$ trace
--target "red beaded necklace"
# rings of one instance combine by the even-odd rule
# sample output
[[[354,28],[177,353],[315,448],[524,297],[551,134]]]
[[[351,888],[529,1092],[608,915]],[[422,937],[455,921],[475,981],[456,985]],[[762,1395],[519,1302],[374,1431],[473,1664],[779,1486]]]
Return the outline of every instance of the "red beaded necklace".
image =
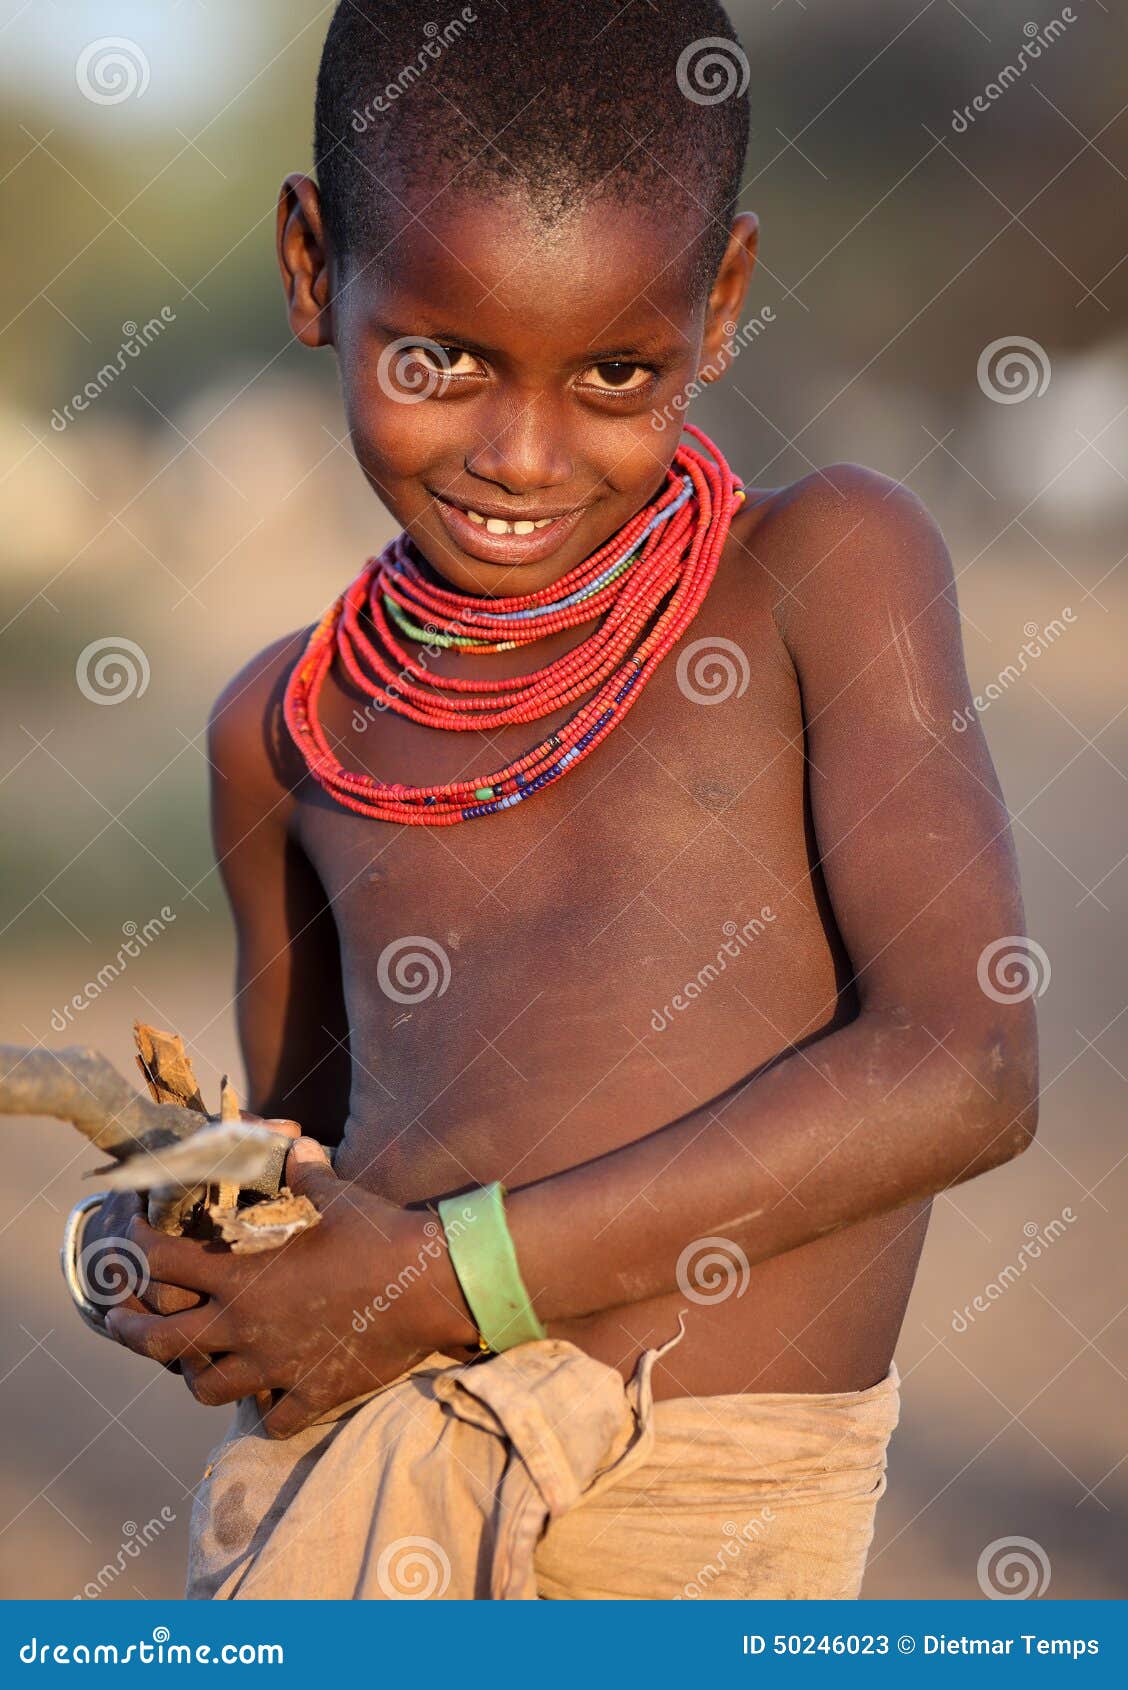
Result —
[[[437,585],[423,569],[408,537],[401,534],[326,611],[289,679],[284,705],[287,727],[315,779],[343,806],[377,820],[443,827],[510,808],[543,789],[588,755],[627,713],[663,659],[695,618],[713,579],[734,512],[744,496],[721,453],[697,428],[688,429],[712,456],[679,445],[662,492],[591,556],[550,587],[521,597],[472,597]],[[366,773],[346,770],[333,755],[318,717],[319,694],[336,654],[353,682],[382,708],[432,728],[463,731],[532,722],[591,693],[562,727],[496,773],[424,788],[381,781]],[[424,659],[402,647],[397,632],[429,645],[490,652],[527,644],[599,616],[598,626],[581,644],[529,675],[490,679],[433,674]],[[360,624],[366,610],[375,640]]]

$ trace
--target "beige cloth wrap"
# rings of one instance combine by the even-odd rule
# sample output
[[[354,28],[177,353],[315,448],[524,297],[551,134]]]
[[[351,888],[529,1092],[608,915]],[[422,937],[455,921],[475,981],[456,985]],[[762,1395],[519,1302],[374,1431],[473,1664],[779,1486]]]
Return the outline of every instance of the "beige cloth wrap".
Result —
[[[877,1500],[885,1489],[885,1451],[899,1411],[897,1370],[868,1391],[832,1395],[770,1394],[652,1401],[651,1371],[662,1350],[646,1351],[630,1383],[568,1342],[545,1339],[468,1366],[436,1353],[384,1388],[285,1441],[265,1437],[253,1398],[239,1404],[229,1435],[213,1453],[193,1511],[187,1595],[192,1598],[521,1599],[855,1598],[861,1586]]]

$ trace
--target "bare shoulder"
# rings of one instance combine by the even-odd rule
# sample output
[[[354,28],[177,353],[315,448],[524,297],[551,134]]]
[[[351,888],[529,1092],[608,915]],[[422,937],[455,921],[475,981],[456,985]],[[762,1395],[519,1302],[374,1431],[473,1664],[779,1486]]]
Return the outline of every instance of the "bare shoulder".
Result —
[[[228,681],[212,706],[208,724],[208,752],[218,787],[240,792],[245,797],[274,805],[291,795],[306,769],[290,739],[284,721],[283,702],[287,682],[308,641],[311,630],[307,627],[277,639],[254,656]]]
[[[765,567],[773,586],[777,620],[784,635],[809,617],[848,614],[853,623],[870,621],[890,599],[945,591],[951,582],[951,563],[939,527],[919,498],[908,488],[873,469],[853,463],[836,463],[775,490],[750,490],[747,506],[734,525],[734,537]]]

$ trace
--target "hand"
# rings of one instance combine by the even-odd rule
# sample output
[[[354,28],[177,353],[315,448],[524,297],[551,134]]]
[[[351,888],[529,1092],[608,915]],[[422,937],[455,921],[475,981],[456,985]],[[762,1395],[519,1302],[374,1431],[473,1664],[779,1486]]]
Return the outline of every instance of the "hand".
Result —
[[[199,1401],[214,1406],[263,1392],[283,1392],[263,1419],[269,1436],[288,1437],[339,1406],[386,1384],[434,1349],[473,1346],[476,1335],[457,1286],[438,1223],[427,1211],[405,1211],[336,1176],[322,1147],[311,1139],[298,1138],[287,1159],[287,1181],[294,1192],[309,1197],[322,1214],[321,1222],[274,1251],[244,1255],[201,1242],[158,1234],[137,1214],[129,1224],[128,1237],[145,1253],[151,1274],[164,1283],[197,1291],[209,1299],[201,1306],[165,1317],[123,1308],[113,1311],[107,1322],[112,1337],[159,1362],[184,1361],[191,1369],[189,1388]]]

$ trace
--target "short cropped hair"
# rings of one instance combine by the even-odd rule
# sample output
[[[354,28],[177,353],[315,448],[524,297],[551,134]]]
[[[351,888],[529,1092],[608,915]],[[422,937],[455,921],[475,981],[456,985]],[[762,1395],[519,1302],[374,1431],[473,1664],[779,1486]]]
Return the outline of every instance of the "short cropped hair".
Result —
[[[719,0],[475,0],[459,9],[448,0],[341,0],[329,26],[318,75],[315,123],[315,162],[327,237],[338,259],[379,253],[395,226],[395,199],[405,188],[421,184],[487,192],[521,184],[541,217],[550,220],[578,202],[597,197],[678,203],[684,218],[687,197],[700,211],[700,222],[688,234],[695,288],[707,292],[723,254],[740,186],[749,128],[749,64]]]

